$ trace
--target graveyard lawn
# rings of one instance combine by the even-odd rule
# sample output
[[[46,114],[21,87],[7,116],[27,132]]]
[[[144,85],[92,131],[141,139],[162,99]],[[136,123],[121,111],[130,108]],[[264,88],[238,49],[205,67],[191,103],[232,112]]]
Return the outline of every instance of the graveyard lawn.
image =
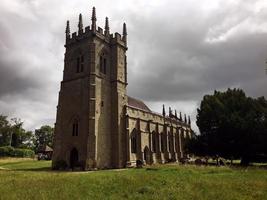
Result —
[[[50,169],[51,161],[40,161],[29,159],[0,159],[0,200],[5,199],[9,200],[14,199],[71,199],[112,199],[116,200],[121,199],[156,199],[205,200],[209,200],[213,199],[220,200],[251,200],[267,200],[267,169],[257,167],[241,168],[217,167],[199,167],[191,165],[183,166],[175,164],[150,166],[139,169],[104,170],[84,172],[54,171]]]

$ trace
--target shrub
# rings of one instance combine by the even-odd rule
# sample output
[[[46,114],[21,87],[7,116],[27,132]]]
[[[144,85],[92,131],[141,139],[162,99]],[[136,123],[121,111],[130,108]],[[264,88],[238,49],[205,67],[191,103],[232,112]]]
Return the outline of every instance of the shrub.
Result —
[[[4,157],[7,156],[11,156],[11,154],[14,150],[14,148],[10,146],[2,146],[4,147],[0,147],[0,156]]]
[[[11,156],[16,157],[31,157],[33,158],[35,154],[34,151],[27,149],[22,149],[16,148],[18,149],[13,149],[15,150],[11,152]]]
[[[143,161],[141,160],[136,160],[136,167],[138,168],[142,168],[143,166]]]
[[[0,156],[5,157],[9,156],[14,157],[32,157],[32,159],[35,155],[34,151],[33,151],[29,149],[24,149],[14,148],[10,146],[3,146],[5,147],[0,147]]]

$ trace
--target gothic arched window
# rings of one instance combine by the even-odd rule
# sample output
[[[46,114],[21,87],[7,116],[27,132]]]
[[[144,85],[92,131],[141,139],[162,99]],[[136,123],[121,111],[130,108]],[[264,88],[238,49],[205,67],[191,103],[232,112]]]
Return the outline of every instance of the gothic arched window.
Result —
[[[103,58],[101,54],[100,59],[100,72],[104,71],[103,70]]]
[[[107,72],[107,55],[104,53],[102,53],[100,57],[100,71],[101,73],[106,74]]]
[[[186,137],[184,129],[182,129],[181,132],[182,139],[186,139],[184,138]]]
[[[168,149],[170,153],[172,150],[172,135],[170,132],[168,135],[168,145],[169,149]]]
[[[78,136],[79,129],[78,126],[78,122],[79,121],[75,120],[72,125],[72,136]]]
[[[157,150],[156,144],[157,146],[156,137],[156,133],[154,132],[152,132],[152,151],[154,152],[158,151]]]
[[[79,55],[76,60],[76,73],[83,72],[84,68],[84,56],[83,55]]]
[[[163,133],[161,133],[161,152],[163,153],[165,149],[165,144],[164,146],[165,140]]]
[[[80,71],[83,72],[84,66],[84,56],[82,54],[80,58],[81,58],[80,69]]]
[[[80,57],[77,57],[76,62],[76,73],[79,73],[80,65]]]
[[[136,132],[137,131],[133,130],[131,138],[131,153],[137,153],[137,137]]]

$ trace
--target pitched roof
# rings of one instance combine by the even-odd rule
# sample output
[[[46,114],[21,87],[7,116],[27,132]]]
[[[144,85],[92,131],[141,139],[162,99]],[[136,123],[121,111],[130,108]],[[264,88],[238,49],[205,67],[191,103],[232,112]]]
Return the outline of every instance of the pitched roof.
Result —
[[[138,108],[146,111],[151,112],[151,111],[148,107],[143,101],[133,98],[129,96],[128,97],[128,105],[132,107]]]
[[[40,145],[38,149],[38,152],[51,152],[54,150],[52,148],[47,145]]]

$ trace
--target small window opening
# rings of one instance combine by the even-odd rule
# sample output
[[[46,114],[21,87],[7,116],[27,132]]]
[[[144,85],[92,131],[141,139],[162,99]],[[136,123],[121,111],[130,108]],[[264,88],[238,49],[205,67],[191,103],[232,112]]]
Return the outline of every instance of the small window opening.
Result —
[[[83,72],[84,70],[84,56],[83,55],[79,55],[81,56],[77,57],[76,62],[76,73]]]
[[[107,58],[104,57],[104,55],[101,55],[100,58],[100,72],[104,74],[108,73],[107,72]]]
[[[104,71],[103,70],[102,67],[103,69],[103,58],[104,57],[100,56],[100,72]]]
[[[77,58],[76,68],[76,72],[79,73],[80,63],[80,57]]]
[[[81,58],[80,71],[83,72],[84,66],[84,56],[82,54]]]
[[[103,65],[104,69],[103,70],[104,74],[106,74],[106,58],[104,58],[104,67]]]
[[[72,132],[72,136],[78,136],[78,122],[74,122],[76,123],[73,123]]]

